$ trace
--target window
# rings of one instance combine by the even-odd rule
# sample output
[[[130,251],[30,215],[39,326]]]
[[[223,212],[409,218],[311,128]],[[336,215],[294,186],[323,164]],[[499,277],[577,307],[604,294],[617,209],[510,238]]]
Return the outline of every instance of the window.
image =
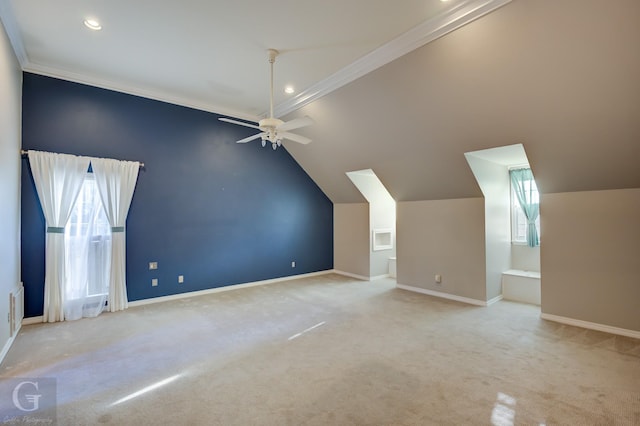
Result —
[[[518,200],[513,183],[511,183],[511,214],[512,236],[512,243],[523,244],[527,243],[526,237],[527,233],[527,218]],[[531,178],[523,180],[524,194],[527,204],[539,204],[539,195],[535,181],[531,174]],[[539,240],[540,234],[540,217],[538,214],[535,221]]]
[[[106,301],[109,287],[109,270],[111,251],[111,229],[102,205],[96,183],[92,173],[88,173],[84,180],[82,187],[75,204],[65,230],[65,253],[68,277],[65,290],[65,300],[78,302],[74,304],[76,312],[70,315],[72,320],[79,315],[84,316],[93,316],[90,311],[101,311]]]

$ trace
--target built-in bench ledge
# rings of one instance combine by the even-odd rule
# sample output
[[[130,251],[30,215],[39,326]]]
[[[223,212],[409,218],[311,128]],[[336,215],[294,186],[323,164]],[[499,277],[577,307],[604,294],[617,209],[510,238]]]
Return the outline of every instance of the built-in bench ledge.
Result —
[[[502,277],[502,289],[503,299],[540,305],[541,301],[540,272],[511,269],[503,272]]]

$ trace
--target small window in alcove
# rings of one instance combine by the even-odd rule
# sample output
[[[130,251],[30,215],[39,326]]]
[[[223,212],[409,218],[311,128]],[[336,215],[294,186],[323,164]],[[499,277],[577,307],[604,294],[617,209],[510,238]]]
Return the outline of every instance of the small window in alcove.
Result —
[[[537,247],[540,243],[540,226],[539,203],[539,193],[532,173],[530,168],[515,168],[509,170],[511,187],[511,213],[512,235],[512,243],[521,244],[526,244],[532,247]]]

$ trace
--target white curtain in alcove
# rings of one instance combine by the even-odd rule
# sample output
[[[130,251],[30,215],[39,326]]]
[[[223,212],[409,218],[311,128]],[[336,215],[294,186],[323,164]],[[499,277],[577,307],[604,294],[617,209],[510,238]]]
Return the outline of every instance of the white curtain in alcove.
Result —
[[[46,222],[45,275],[45,281],[43,315],[43,322],[52,322],[64,320],[64,292],[63,287],[67,278],[65,252],[65,237],[64,230],[81,187],[90,162],[89,158],[70,155],[35,151],[29,149],[28,156],[33,178]]]
[[[125,228],[126,220],[136,183],[139,169],[139,162],[92,158],[91,164],[105,212],[111,226],[112,235],[111,250],[111,264],[109,284],[109,308],[111,312],[127,309],[128,304],[126,286],[126,237]]]

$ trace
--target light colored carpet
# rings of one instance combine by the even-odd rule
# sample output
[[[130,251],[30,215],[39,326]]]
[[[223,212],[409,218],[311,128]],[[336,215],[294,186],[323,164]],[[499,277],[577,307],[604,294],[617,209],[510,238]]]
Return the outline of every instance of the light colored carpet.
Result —
[[[396,289],[393,280],[361,282],[333,274],[138,307],[92,319],[24,327],[0,368],[0,377],[52,377],[57,379],[57,416],[59,425],[459,425],[464,424],[525,425],[640,425],[640,341],[540,320],[538,307],[502,301],[488,308],[475,307]]]

